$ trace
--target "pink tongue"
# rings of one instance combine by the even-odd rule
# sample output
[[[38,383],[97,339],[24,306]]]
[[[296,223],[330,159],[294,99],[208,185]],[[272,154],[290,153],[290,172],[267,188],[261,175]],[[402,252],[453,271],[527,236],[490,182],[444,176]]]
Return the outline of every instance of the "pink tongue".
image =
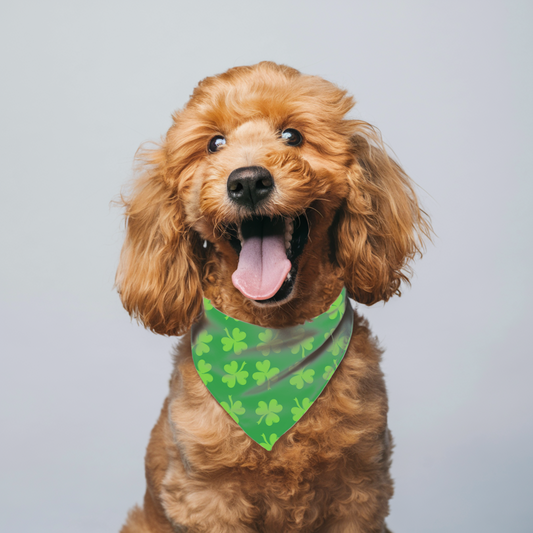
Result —
[[[240,253],[238,266],[232,277],[233,284],[242,294],[248,298],[256,300],[264,300],[274,296],[283,283],[292,266],[286,255],[283,235],[266,235],[262,237],[255,236],[245,239]]]

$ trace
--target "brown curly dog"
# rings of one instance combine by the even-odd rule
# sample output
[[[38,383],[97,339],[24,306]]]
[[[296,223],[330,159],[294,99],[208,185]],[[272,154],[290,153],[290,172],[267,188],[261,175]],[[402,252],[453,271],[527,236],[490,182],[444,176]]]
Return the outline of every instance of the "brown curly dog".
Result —
[[[234,69],[201,81],[184,109],[176,113],[165,139],[157,149],[142,152],[142,171],[126,204],[127,233],[116,280],[125,309],[156,333],[183,337],[177,347],[169,394],[152,434],[146,456],[147,489],[143,506],[132,509],[121,533],[201,533],[289,532],[384,533],[393,486],[389,473],[392,442],[387,425],[387,396],[380,364],[380,351],[364,319],[355,314],[353,334],[345,356],[326,388],[305,415],[268,451],[247,436],[206,389],[193,364],[189,329],[202,313],[203,295],[228,316],[264,327],[279,328],[301,324],[326,311],[345,285],[350,297],[366,305],[390,299],[410,273],[407,264],[422,249],[422,239],[430,233],[429,221],[419,206],[410,179],[387,154],[378,132],[366,122],[344,119],[355,101],[333,83],[269,62]],[[267,269],[264,257],[240,257],[242,241],[241,223],[252,220],[276,233],[285,245],[290,272],[280,266],[279,249],[264,247],[270,255]]]

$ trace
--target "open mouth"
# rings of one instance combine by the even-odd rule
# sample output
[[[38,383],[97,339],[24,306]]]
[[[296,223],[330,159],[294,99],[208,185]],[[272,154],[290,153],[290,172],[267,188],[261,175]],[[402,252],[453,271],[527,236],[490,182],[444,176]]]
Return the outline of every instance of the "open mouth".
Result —
[[[230,236],[230,243],[240,257],[237,269],[232,276],[232,281],[235,287],[247,298],[263,303],[279,302],[288,297],[293,290],[298,270],[298,261],[308,240],[309,228],[307,218],[304,214],[293,219],[278,217],[255,216],[242,222],[240,226],[232,225],[228,228]]]

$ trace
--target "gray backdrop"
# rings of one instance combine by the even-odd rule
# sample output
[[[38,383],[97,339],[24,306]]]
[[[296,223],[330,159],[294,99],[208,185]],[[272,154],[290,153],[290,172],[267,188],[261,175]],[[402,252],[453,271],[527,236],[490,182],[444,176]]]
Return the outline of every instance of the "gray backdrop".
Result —
[[[371,1],[363,2],[275,1],[175,2],[80,1],[4,2],[1,17],[1,129],[0,426],[0,530],[5,532],[80,533],[118,531],[129,506],[141,500],[144,489],[143,454],[166,393],[173,339],[156,336],[131,323],[112,287],[122,238],[121,213],[109,204],[132,175],[132,157],[141,142],[158,139],[169,128],[171,111],[182,106],[200,79],[235,66],[270,59],[328,79],[348,89],[359,102],[354,115],[378,126],[406,170],[420,186],[423,204],[432,216],[437,237],[416,267],[412,289],[384,306],[362,307],[386,350],[383,365],[390,395],[390,423],[396,442],[393,471],[396,487],[389,524],[396,533],[533,532],[532,477],[531,307],[532,219],[532,3],[524,1]]]

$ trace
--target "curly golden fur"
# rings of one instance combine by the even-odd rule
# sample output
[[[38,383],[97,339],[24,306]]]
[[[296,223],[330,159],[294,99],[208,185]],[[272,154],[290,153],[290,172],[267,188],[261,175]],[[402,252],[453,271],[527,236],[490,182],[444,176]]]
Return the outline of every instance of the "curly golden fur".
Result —
[[[387,425],[387,398],[380,362],[381,353],[364,320],[355,313],[354,331],[345,357],[323,393],[304,416],[268,452],[248,437],[207,391],[192,362],[189,329],[200,313],[204,294],[220,310],[236,319],[275,328],[300,324],[326,311],[345,285],[351,298],[366,304],[389,300],[409,274],[407,263],[422,249],[422,238],[430,233],[429,221],[419,206],[410,179],[387,154],[377,130],[363,121],[344,119],[355,102],[345,91],[324,80],[281,65],[265,62],[249,67],[239,67],[201,81],[186,106],[173,116],[173,124],[159,148],[141,153],[142,171],[126,204],[127,234],[117,275],[117,285],[125,308],[155,333],[184,336],[177,348],[169,395],[151,437],[146,456],[147,489],[143,507],[133,508],[121,533],[157,533],[183,531],[198,533],[293,532],[365,533],[386,531],[385,520],[393,490],[389,469],[392,443]],[[309,240],[300,257],[297,278],[290,296],[276,305],[264,305],[247,298],[233,286],[231,278],[239,259],[228,238],[228,224],[240,223],[248,215],[228,199],[227,180],[233,169],[255,165],[268,169],[276,184],[270,199],[257,207],[257,214],[287,218],[303,215],[309,220]],[[284,128],[298,129],[305,141],[299,146],[288,146],[279,135]],[[228,143],[214,154],[206,148],[214,135],[223,135]]]

